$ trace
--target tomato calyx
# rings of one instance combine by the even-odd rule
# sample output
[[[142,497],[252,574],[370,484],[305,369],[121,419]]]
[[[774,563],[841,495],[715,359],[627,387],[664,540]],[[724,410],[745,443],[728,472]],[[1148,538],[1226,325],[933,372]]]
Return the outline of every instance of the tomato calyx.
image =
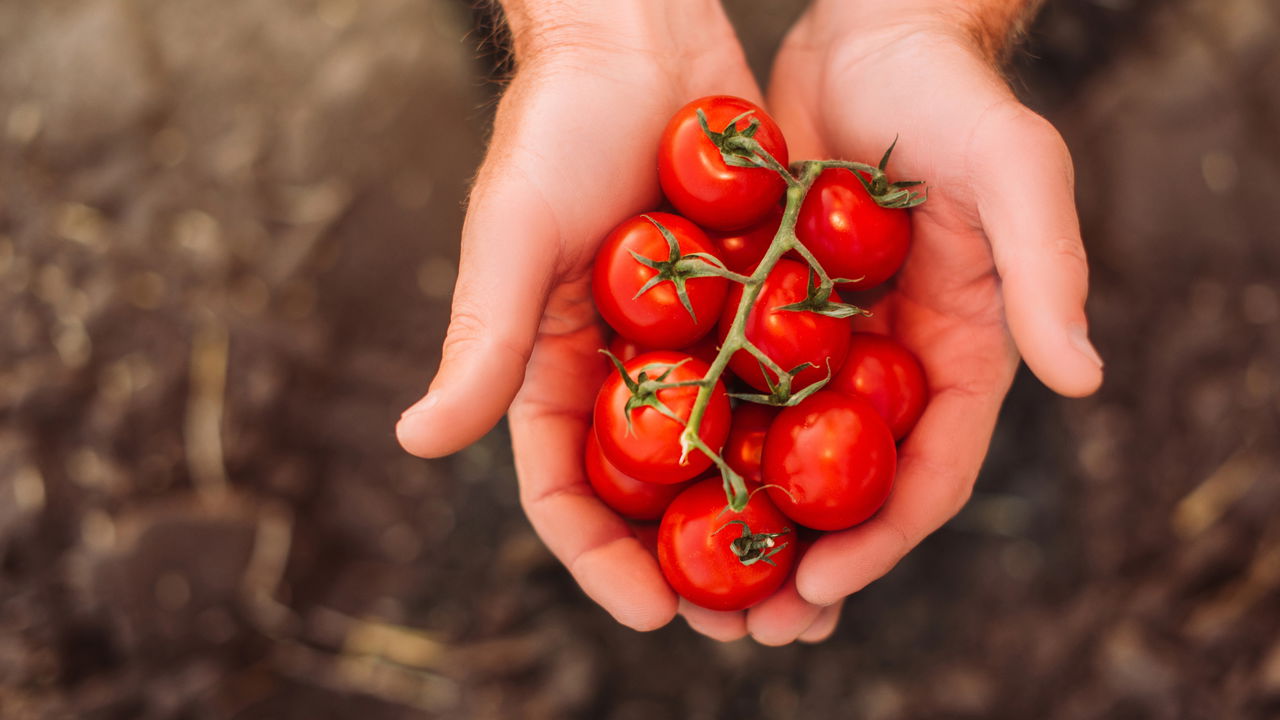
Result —
[[[682,305],[696,324],[698,320],[686,288],[686,281],[694,278],[713,276],[725,276],[735,279],[737,275],[729,271],[719,259],[707,253],[694,253],[682,254],[677,240],[672,232],[649,215],[642,215],[643,218],[653,224],[668,244],[669,254],[666,260],[657,260],[645,257],[632,250],[628,251],[637,262],[655,270],[656,274],[652,277],[638,290],[633,299],[639,298],[654,287],[664,282],[671,281],[675,287],[677,295]]]
[[[687,423],[658,398],[658,393],[661,389],[694,385],[703,386],[705,380],[694,380],[679,382],[664,382],[668,376],[691,358],[672,364],[646,365],[639,369],[636,378],[631,377],[620,360],[606,348],[598,351],[607,356],[614,365],[630,394],[624,407],[624,412],[628,433],[633,432],[632,411],[644,407],[651,407],[664,416],[682,425]],[[652,378],[650,373],[659,369],[662,373]]]
[[[807,283],[807,293],[805,299],[798,302],[776,307],[777,310],[801,312],[807,311],[835,318],[846,318],[859,315],[870,316],[872,312],[848,303],[830,301],[835,282],[851,282],[852,280],[841,278],[832,279],[819,283],[815,281],[813,270],[810,266]]]
[[[760,126],[760,120],[754,116],[754,110],[749,110],[731,119],[723,130],[718,132],[711,129],[704,111],[699,107],[696,112],[697,118],[703,132],[720,151],[725,164],[731,167],[753,168],[757,167],[771,169],[780,172],[788,181],[795,182],[788,170],[779,163],[754,137]],[[736,124],[750,115],[747,127],[739,130]]]
[[[711,534],[715,535],[733,524],[741,525],[742,529],[740,536],[731,542],[730,548],[733,553],[744,566],[750,566],[758,562],[764,562],[770,565],[777,565],[771,558],[787,547],[789,543],[785,542],[778,544],[776,539],[791,532],[791,528],[787,527],[777,533],[753,533],[745,520],[732,520],[727,522]]]
[[[881,207],[889,209],[906,209],[918,206],[928,199],[927,189],[922,193],[910,189],[922,185],[924,181],[908,181],[890,182],[886,173],[887,165],[898,140],[896,135],[894,141],[885,152],[877,167],[863,163],[842,161],[826,161],[820,164],[824,167],[829,167],[849,169],[863,186],[872,199]]]
[[[791,369],[776,384],[771,378],[771,371],[764,363],[760,363],[763,376],[769,388],[769,393],[728,393],[731,398],[753,403],[777,407],[793,407],[827,385],[833,375],[828,361],[827,376],[796,392],[791,391],[792,382],[796,376],[808,368],[813,367],[812,363],[805,362]]]

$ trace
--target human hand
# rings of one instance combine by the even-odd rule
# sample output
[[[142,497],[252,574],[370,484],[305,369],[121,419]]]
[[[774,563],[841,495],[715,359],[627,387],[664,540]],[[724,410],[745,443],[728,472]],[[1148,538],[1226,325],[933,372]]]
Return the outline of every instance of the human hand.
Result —
[[[677,613],[678,602],[654,559],[633,536],[627,524],[596,498],[583,476],[583,440],[590,426],[592,404],[608,365],[596,351],[605,345],[588,284],[598,242],[622,219],[656,207],[660,198],[654,152],[666,121],[685,103],[703,95],[729,93],[758,102],[762,99],[731,27],[714,0],[637,0],[613,3],[513,1],[505,3],[519,67],[499,106],[489,152],[476,180],[463,231],[460,271],[441,366],[426,396],[405,412],[396,429],[401,445],[416,455],[436,458],[475,442],[508,411],[521,500],[532,526],[590,596],[624,625],[643,630],[663,626]],[[694,627],[705,631],[698,608],[680,605]]]
[[[1071,160],[1062,139],[1049,123],[1017,102],[998,72],[992,55],[1025,0],[978,0],[968,3],[905,0],[891,9],[880,3],[817,0],[791,31],[777,58],[770,86],[770,108],[787,136],[793,159],[834,158],[874,163],[898,134],[901,139],[889,165],[891,180],[927,179],[930,200],[913,211],[913,246],[893,288],[874,301],[875,319],[862,327],[892,334],[918,355],[927,371],[932,397],[918,425],[900,448],[894,492],[878,514],[861,526],[822,537],[804,555],[795,574],[796,596],[772,600],[747,611],[746,626],[759,641],[778,645],[806,634],[818,612],[831,613],[845,597],[887,573],[910,549],[956,514],[969,498],[1020,355],[1048,387],[1070,397],[1091,394],[1102,381],[1101,362],[1087,339],[1084,309],[1088,274],[1074,205]]]

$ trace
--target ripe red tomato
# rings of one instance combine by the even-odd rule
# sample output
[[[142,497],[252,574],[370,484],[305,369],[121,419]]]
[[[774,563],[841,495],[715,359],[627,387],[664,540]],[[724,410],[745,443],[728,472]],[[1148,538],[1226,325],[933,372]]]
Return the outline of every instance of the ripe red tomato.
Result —
[[[761,221],[744,229],[733,231],[706,230],[708,237],[716,247],[715,254],[730,270],[742,274],[750,274],[767,251],[779,228],[783,214],[782,206],[775,205],[770,213]]]
[[[786,143],[779,126],[762,109],[748,101],[733,96],[710,96],[695,100],[677,111],[666,127],[660,141],[658,156],[659,179],[666,198],[687,218],[706,228],[728,230],[746,227],[761,220],[778,202],[786,188],[786,182],[772,169],[757,167],[731,167],[725,163],[721,151],[704,132],[696,115],[698,108],[703,111],[712,132],[723,132],[731,121],[749,111],[754,113],[737,121],[734,126],[738,131],[747,130],[752,117],[760,121],[753,138],[785,168],[789,162]]]
[[[675,499],[664,514],[658,533],[659,564],[668,582],[679,594],[695,604],[712,610],[735,611],[751,607],[773,594],[787,577],[794,563],[796,542],[794,529],[763,492],[754,494],[742,512],[726,511],[726,499],[720,478],[708,478],[692,485]],[[741,547],[745,527],[760,544],[742,560],[734,550],[735,539]],[[770,553],[766,561],[760,557]]]
[[[841,370],[832,380],[828,389],[861,397],[871,404],[888,425],[895,439],[901,439],[908,434],[922,415],[928,396],[927,385],[923,367],[912,352],[890,337],[871,333],[853,333],[849,353]]]
[[[664,484],[642,481],[631,477],[616,468],[603,456],[593,429],[587,434],[585,452],[585,468],[588,481],[598,497],[608,506],[624,517],[637,520],[657,520],[674,497],[683,490],[684,484]]]
[[[749,481],[762,482],[761,466],[764,440],[770,425],[779,412],[778,408],[748,402],[744,402],[734,409],[729,434],[721,454],[729,466]]]
[[[659,272],[636,260],[632,252],[654,261],[665,262],[670,258],[670,247],[653,221],[658,222],[674,235],[681,254],[712,253],[713,247],[702,231],[688,220],[675,215],[656,212],[627,219],[607,235],[598,250],[593,269],[592,290],[596,308],[607,323],[620,334],[645,346],[671,348],[689,345],[710,331],[722,307],[727,290],[727,279],[713,276],[692,278],[684,281],[693,317],[680,300],[675,282],[663,281],[636,297],[638,292]]]
[[[684,465],[679,462],[681,452],[679,438],[689,417],[699,389],[695,386],[666,388],[653,393],[681,422],[669,418],[652,405],[642,405],[627,412],[625,407],[633,394],[616,370],[606,378],[597,396],[594,409],[595,432],[601,451],[614,467],[633,478],[650,482],[673,484],[694,478],[710,467],[712,460],[700,451],[692,452]],[[701,379],[709,370],[709,365],[686,354],[674,351],[657,351],[638,356],[623,364],[628,376],[635,382],[643,371],[651,381],[669,370],[666,383]],[[700,426],[699,437],[717,453],[722,448],[729,431],[730,405],[723,384],[717,380]]]
[[[911,233],[911,219],[906,209],[886,209],[878,205],[851,170],[842,168],[829,168],[820,175],[807,194],[800,210],[795,231],[798,238],[813,254],[832,277],[858,279],[844,287],[849,289],[864,290],[877,286],[892,276],[903,264],[909,248]]]
[[[625,362],[641,354],[658,350],[671,348],[653,348],[643,346],[621,335],[616,335],[608,342],[608,349],[620,360]],[[678,349],[682,352],[711,364],[715,359],[718,352],[717,340],[715,334],[708,334],[691,345]]]
[[[798,523],[814,529],[832,531],[846,528],[868,520],[890,495],[896,468],[896,447],[889,429],[870,404],[859,398],[825,390],[816,393],[796,406],[784,409],[775,420],[766,438],[764,453],[764,475],[769,494],[782,512]]]
[[[745,331],[747,338],[786,371],[806,362],[812,364],[797,375],[792,384],[792,390],[798,390],[827,377],[829,362],[831,374],[838,372],[846,356],[850,340],[851,324],[848,318],[835,318],[807,311],[781,310],[777,308],[804,300],[807,295],[809,268],[805,264],[781,258],[765,280],[754,306],[747,316]],[[729,366],[738,377],[762,392],[768,391],[765,375],[756,358],[744,350],[740,350],[731,358]],[[718,337],[722,345],[727,335],[742,297],[743,287],[735,283],[727,298],[718,328]],[[839,294],[833,292],[829,300],[840,303]]]

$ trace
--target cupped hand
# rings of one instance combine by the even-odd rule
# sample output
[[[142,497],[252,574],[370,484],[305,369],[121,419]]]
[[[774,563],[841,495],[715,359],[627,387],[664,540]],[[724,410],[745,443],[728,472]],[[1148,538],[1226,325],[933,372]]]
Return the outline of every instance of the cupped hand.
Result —
[[[667,624],[679,605],[653,558],[633,536],[627,524],[594,496],[583,475],[583,445],[594,397],[608,366],[596,350],[604,345],[602,326],[590,300],[589,273],[597,245],[610,229],[626,217],[655,208],[659,201],[655,150],[666,121],[687,101],[709,94],[735,94],[760,103],[761,95],[730,26],[717,2],[674,0],[667,2],[582,3],[576,12],[564,4],[509,3],[519,68],[498,107],[491,144],[471,195],[463,231],[460,268],[441,365],[425,397],[405,412],[395,429],[402,445],[415,455],[438,458],[478,440],[508,411],[521,500],[533,527],[590,596],[627,627],[650,629]],[[539,17],[540,4],[556,16]],[[746,632],[739,615],[737,636]]]
[[[1051,389],[1071,397],[1091,394],[1102,381],[1101,361],[1087,339],[1085,309],[1087,270],[1074,203],[1072,165],[1066,146],[1052,126],[1017,101],[962,19],[931,13],[893,18],[887,9],[870,17],[854,9],[864,4],[818,1],[790,33],[777,59],[770,85],[770,107],[786,134],[795,159],[833,158],[875,163],[896,136],[900,139],[889,166],[890,180],[927,179],[929,201],[913,210],[913,246],[893,287],[874,302],[873,328],[894,335],[919,356],[928,374],[932,397],[920,422],[900,448],[894,492],[878,514],[861,526],[823,536],[806,552],[795,573],[796,597],[751,609],[747,621],[751,633],[762,641],[779,644],[804,635],[821,607],[831,607],[889,571],[913,547],[957,513],[970,496],[1019,357]]]

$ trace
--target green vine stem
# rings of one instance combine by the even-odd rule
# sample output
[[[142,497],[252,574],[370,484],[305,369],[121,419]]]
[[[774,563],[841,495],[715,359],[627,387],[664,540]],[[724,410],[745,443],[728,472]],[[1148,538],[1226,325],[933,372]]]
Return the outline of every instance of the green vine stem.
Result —
[[[824,168],[822,162],[806,162],[800,166],[798,174],[794,176],[774,160],[768,165],[787,179],[786,203],[780,226],[763,258],[752,273],[743,280],[743,292],[732,322],[713,362],[704,379],[681,437],[682,461],[691,451],[698,450],[709,456],[720,470],[724,481],[729,508],[736,512],[745,508],[750,495],[742,476],[730,468],[719,455],[705,444],[699,436],[701,422],[709,404],[716,382],[721,378],[732,356],[741,349],[750,352],[775,374],[784,392],[789,392],[791,377],[747,340],[745,332],[746,320],[759,295],[764,282],[779,260],[789,251],[796,250],[807,260],[819,277],[821,290],[829,292],[834,282],[813,256],[796,237],[795,228],[800,208],[809,189]],[[759,153],[768,156],[761,148]]]

